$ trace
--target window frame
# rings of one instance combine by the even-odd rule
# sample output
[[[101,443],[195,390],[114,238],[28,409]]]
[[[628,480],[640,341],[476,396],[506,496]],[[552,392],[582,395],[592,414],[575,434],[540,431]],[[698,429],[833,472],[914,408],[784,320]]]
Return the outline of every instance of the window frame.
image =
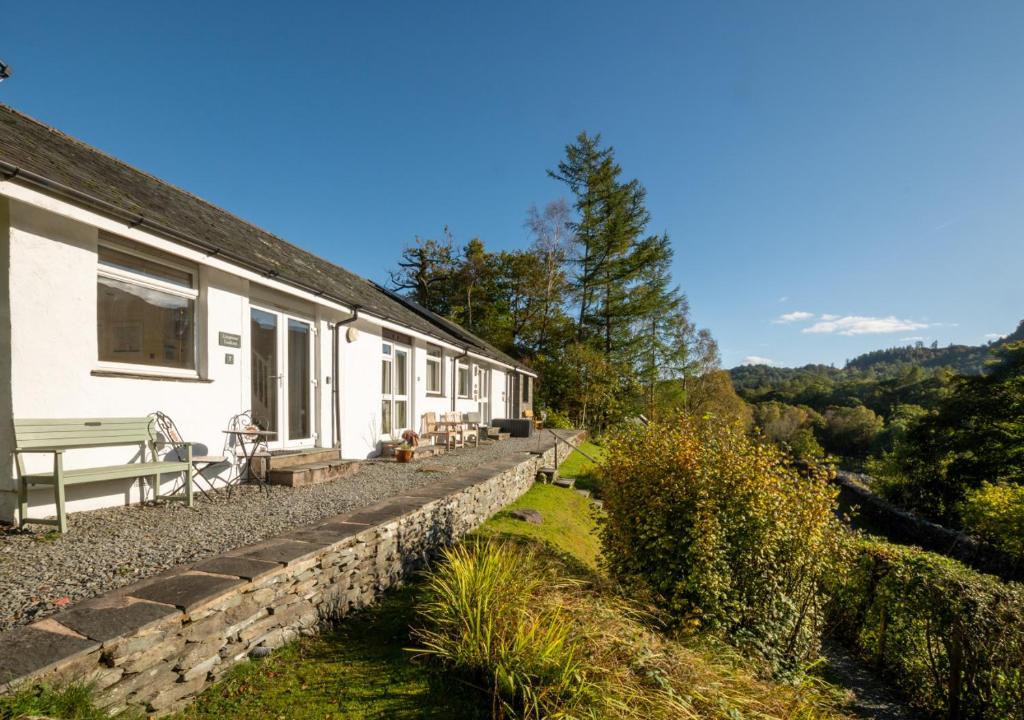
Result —
[[[439,347],[427,345],[426,350],[426,378],[424,383],[426,395],[433,397],[442,397],[445,395],[444,368],[444,351]],[[430,367],[432,363],[437,365],[438,388],[435,390],[430,390]]]
[[[470,365],[459,362],[456,362],[456,395],[458,399],[472,399],[472,378]],[[467,391],[464,395],[462,392],[462,372],[465,370],[467,382],[466,381]]]
[[[531,391],[532,377],[523,374],[521,403],[531,403]]]
[[[97,287],[101,277],[154,290],[186,299],[192,302],[192,332],[193,368],[178,368],[170,366],[124,362],[99,359],[99,337],[97,332],[96,369],[102,371],[118,372],[153,376],[195,379],[200,377],[201,344],[203,336],[200,327],[201,308],[199,266],[176,258],[169,258],[158,251],[149,252],[108,237],[101,236],[96,250],[96,277]],[[191,278],[191,287],[152,277],[139,272],[103,264],[99,254],[105,249],[131,256],[161,266],[189,274]]]

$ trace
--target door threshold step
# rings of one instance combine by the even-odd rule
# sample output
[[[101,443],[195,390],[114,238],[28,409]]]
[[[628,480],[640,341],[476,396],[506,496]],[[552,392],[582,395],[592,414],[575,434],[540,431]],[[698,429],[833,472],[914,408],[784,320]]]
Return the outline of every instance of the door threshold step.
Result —
[[[361,467],[358,461],[336,460],[313,462],[295,465],[280,469],[272,469],[269,474],[268,480],[271,484],[289,487],[302,487],[334,481],[355,474]]]

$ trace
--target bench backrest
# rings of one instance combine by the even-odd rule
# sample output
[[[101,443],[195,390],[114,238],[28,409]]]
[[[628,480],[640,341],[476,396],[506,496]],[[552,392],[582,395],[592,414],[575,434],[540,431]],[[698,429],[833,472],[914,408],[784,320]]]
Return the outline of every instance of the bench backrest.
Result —
[[[144,444],[151,444],[154,440],[153,426],[154,420],[148,417],[136,418],[36,419],[14,419],[16,450],[28,450],[40,448],[76,448]]]

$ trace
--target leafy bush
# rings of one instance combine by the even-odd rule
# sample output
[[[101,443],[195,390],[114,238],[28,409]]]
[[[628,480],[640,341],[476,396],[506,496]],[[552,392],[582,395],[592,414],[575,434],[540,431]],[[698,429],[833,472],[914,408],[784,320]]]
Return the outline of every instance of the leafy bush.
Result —
[[[983,483],[979,489],[968,491],[962,509],[962,516],[967,527],[1007,553],[1018,558],[1024,558],[1024,486],[1018,485]]]
[[[776,673],[795,670],[816,656],[820,643],[823,579],[842,572],[844,531],[834,515],[836,495],[823,472],[811,469],[800,475],[784,454],[773,446],[752,440],[738,428],[711,422],[698,423],[684,417],[671,424],[657,424],[628,431],[610,441],[603,469],[603,496],[607,519],[601,531],[605,557],[612,574],[635,592],[647,592],[656,605],[668,611],[679,625],[721,631],[742,647],[763,657]]]
[[[953,718],[1003,719],[1024,718],[1024,587],[976,572],[950,559],[914,548],[867,540],[856,541],[853,570],[836,594],[830,611],[840,630],[867,658],[877,663],[915,704],[926,712]]]
[[[544,426],[548,428],[559,429],[571,429],[574,427],[567,414],[551,409],[544,411],[546,414],[544,421]]]

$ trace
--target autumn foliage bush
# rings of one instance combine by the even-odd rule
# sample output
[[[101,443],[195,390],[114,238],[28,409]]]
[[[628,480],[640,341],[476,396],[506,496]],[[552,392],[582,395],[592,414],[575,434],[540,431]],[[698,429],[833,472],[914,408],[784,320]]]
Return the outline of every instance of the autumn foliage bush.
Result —
[[[1005,552],[1020,560],[1024,560],[1024,485],[1016,484],[999,484],[983,483],[979,489],[967,490],[961,513],[965,524],[969,529]]]
[[[606,520],[601,533],[609,572],[635,594],[641,594],[669,613],[680,628],[701,628],[720,633],[745,650],[759,654],[777,674],[797,670],[817,656],[823,622],[826,580],[844,572],[844,531],[835,516],[836,494],[823,471],[797,471],[784,453],[727,424],[683,418],[626,431],[609,440],[603,471]]]

